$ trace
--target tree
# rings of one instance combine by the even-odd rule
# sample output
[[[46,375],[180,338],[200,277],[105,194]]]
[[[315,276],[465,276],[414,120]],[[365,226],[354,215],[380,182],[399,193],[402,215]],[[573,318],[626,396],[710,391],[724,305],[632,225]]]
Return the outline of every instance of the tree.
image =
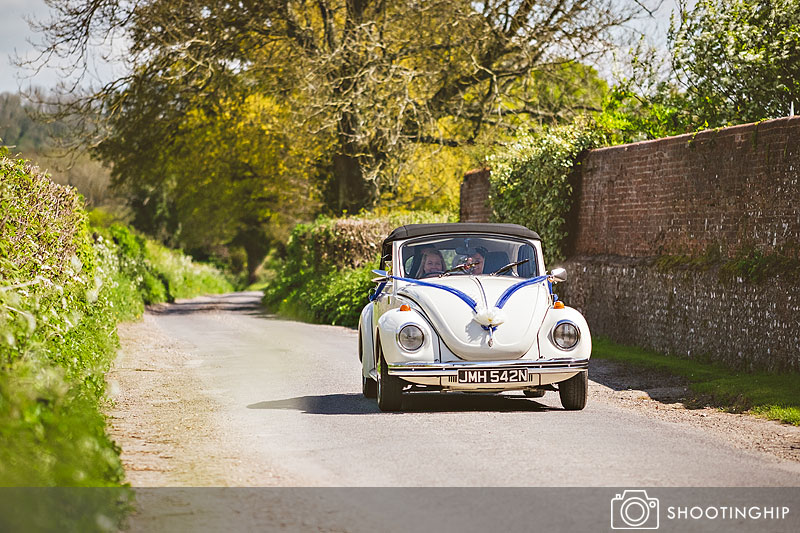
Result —
[[[467,0],[403,0],[391,3],[384,0],[200,0],[145,0],[137,2],[118,0],[47,0],[57,13],[51,22],[39,25],[45,39],[43,62],[56,55],[75,54],[84,62],[92,39],[122,32],[130,39],[130,73],[92,92],[71,107],[83,111],[91,108],[110,118],[124,108],[133,88],[171,94],[174,98],[157,111],[141,109],[172,128],[170,118],[182,114],[184,101],[197,101],[236,78],[245,77],[252,87],[280,98],[295,112],[293,128],[303,128],[312,135],[322,134],[334,140],[332,158],[332,209],[353,211],[374,205],[394,180],[386,178],[391,157],[416,143],[456,147],[474,142],[488,128],[512,124],[516,115],[550,121],[560,111],[541,104],[534,78],[558,76],[564,64],[590,60],[612,46],[614,31],[636,14],[641,3],[622,3],[611,0],[486,0],[480,3]],[[149,100],[164,101],[160,94]]]
[[[546,72],[537,72],[510,85],[505,92],[501,105],[513,105],[523,94],[528,96],[527,106],[536,114],[512,114],[499,117],[489,117],[484,120],[484,126],[471,144],[460,146],[450,146],[425,143],[408,143],[402,150],[396,150],[389,156],[383,178],[384,183],[378,211],[391,212],[398,207],[402,208],[457,213],[459,192],[465,169],[474,168],[485,165],[487,157],[501,144],[516,143],[515,133],[519,130],[540,130],[551,124],[568,124],[578,116],[601,110],[604,99],[609,90],[606,82],[599,77],[595,69],[579,63],[565,63]]]
[[[792,104],[800,108],[800,0],[697,0],[692,9],[686,1],[681,1],[678,19],[671,24],[669,39],[673,52],[673,66],[686,87],[688,102],[700,125],[720,126],[788,115]]]
[[[115,161],[112,176],[118,186],[124,190],[134,208],[134,225],[172,245],[205,255],[221,246],[244,250],[249,280],[254,281],[256,269],[274,242],[286,237],[290,228],[300,219],[307,218],[316,204],[312,178],[315,171],[313,161],[320,156],[315,144],[297,142],[285,128],[287,112],[270,97],[251,93],[240,87],[241,93],[231,88],[215,102],[186,102],[185,111],[177,117],[152,117],[154,107],[140,108],[137,98],[129,98],[111,125],[116,134],[98,145],[98,152]]]

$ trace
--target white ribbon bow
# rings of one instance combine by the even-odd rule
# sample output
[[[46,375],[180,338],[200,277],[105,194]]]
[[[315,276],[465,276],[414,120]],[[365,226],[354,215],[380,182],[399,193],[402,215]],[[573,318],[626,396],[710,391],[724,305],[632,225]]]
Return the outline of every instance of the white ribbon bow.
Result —
[[[482,326],[493,327],[499,326],[505,322],[506,316],[504,311],[498,307],[494,307],[490,309],[484,306],[480,305],[476,308],[473,319]]]

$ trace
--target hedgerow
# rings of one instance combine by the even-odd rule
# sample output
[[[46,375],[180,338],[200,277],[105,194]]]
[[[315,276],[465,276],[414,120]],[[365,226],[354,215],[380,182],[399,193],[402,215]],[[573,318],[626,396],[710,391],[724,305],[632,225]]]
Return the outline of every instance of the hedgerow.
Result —
[[[233,283],[215,267],[211,265],[194,262],[191,257],[175,250],[170,249],[152,240],[145,240],[145,262],[152,270],[157,278],[164,284],[167,301],[173,301],[180,298],[190,298],[200,294],[230,292],[234,290]]]
[[[263,302],[268,309],[283,315],[308,321],[353,327],[357,325],[361,309],[367,302],[368,290],[373,287],[371,270],[378,267],[381,242],[393,228],[406,224],[442,222],[450,221],[448,216],[426,212],[408,212],[379,217],[359,216],[334,219],[321,217],[313,223],[297,225],[293,230],[286,247],[286,256],[277,268],[278,274],[266,289]]]
[[[113,241],[115,245],[121,273],[133,282],[144,304],[171,302],[178,298],[188,298],[198,294],[228,292],[233,290],[233,284],[213,266],[195,263],[192,258],[139,235],[123,224],[113,223],[104,228],[95,228],[96,231]]]
[[[88,227],[81,199],[74,191],[54,184],[23,161],[1,157],[0,162],[0,226],[3,230],[0,242],[0,388],[0,485],[119,485],[124,477],[117,449],[105,433],[105,420],[98,407],[104,399],[104,376],[117,347],[116,320],[131,318],[141,312],[141,301],[129,301],[130,292],[114,292],[120,281],[115,274],[114,256],[106,251],[97,252]]]
[[[145,303],[168,295],[161,277],[168,278],[173,294],[184,295],[213,285],[193,278],[195,270],[207,277],[211,271],[185,263],[177,270],[174,255],[164,261],[163,250],[148,251],[147,242],[133,235],[126,227],[90,229],[82,198],[71,188],[58,186],[24,160],[14,160],[0,153],[0,486],[94,486],[119,487],[125,483],[117,445],[106,435],[105,402],[105,376],[118,348],[116,322],[140,317]],[[124,510],[111,498],[96,497],[98,520],[93,515],[88,524],[118,524]],[[151,287],[135,273],[156,273]],[[218,272],[215,288],[230,289]],[[69,524],[57,524],[69,530]]]
[[[605,140],[604,131],[592,122],[581,120],[571,125],[551,128],[543,133],[521,132],[514,141],[489,158],[489,165],[492,170],[490,180],[490,201],[494,221],[520,224],[537,231],[543,239],[545,259],[547,263],[564,259],[564,246],[567,235],[566,218],[572,205],[572,188],[569,177],[579,164],[579,155],[587,150],[602,145]]]

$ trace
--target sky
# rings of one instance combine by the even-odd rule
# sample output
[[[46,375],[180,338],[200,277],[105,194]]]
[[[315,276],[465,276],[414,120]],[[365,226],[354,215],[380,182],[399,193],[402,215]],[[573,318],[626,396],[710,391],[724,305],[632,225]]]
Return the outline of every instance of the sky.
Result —
[[[31,17],[41,20],[49,19],[49,10],[43,0],[0,0],[0,39],[0,92],[16,92],[21,88],[25,89],[32,85],[46,88],[54,86],[60,79],[58,71],[51,69],[44,70],[32,77],[12,64],[12,58],[15,54],[28,58],[35,58],[35,50],[29,41],[38,41],[39,37],[31,31],[25,19]],[[647,37],[652,44],[660,48],[666,48],[666,33],[669,23],[670,14],[677,0],[663,0],[663,4],[656,13],[654,19],[638,22],[637,26]],[[96,68],[95,81],[109,81],[116,69],[100,63]],[[601,69],[601,75],[603,70],[610,71],[610,68]],[[658,0],[650,0],[651,4]],[[607,78],[611,72],[606,72]]]
[[[13,64],[13,56],[32,59],[38,55],[32,43],[41,41],[41,37],[30,29],[27,19],[33,18],[41,22],[50,20],[50,11],[44,0],[0,0],[0,71],[0,92],[13,92],[33,86],[46,88],[53,87],[62,79],[61,73],[55,68],[44,69],[37,73],[21,69]],[[113,68],[95,57],[90,81],[110,81],[115,72],[120,70],[120,67]]]
[[[0,20],[0,92],[16,92],[20,86],[18,78],[20,73],[16,66],[11,64],[11,56],[17,53],[26,56],[32,55],[34,49],[26,40],[36,37],[30,30],[27,23],[24,19],[25,16],[34,16],[41,19],[47,17],[48,9],[43,0],[0,0],[0,13],[4,13]],[[54,85],[58,79],[57,75],[53,72],[42,72],[32,80],[35,85],[48,86]],[[28,84],[23,79],[23,83]]]

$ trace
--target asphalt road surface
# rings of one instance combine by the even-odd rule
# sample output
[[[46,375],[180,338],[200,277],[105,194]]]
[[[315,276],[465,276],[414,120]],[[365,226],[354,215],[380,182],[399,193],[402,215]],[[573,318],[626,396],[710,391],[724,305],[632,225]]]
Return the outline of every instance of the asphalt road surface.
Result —
[[[149,313],[136,338],[123,336],[123,349],[111,381],[120,405],[112,415],[132,484],[150,486],[162,484],[250,486],[584,486],[800,486],[800,462],[731,443],[722,432],[683,420],[681,413],[671,418],[652,416],[656,408],[682,409],[662,403],[648,409],[632,408],[613,400],[618,393],[591,370],[589,403],[584,411],[563,411],[556,392],[534,401],[518,393],[495,396],[452,394],[415,394],[404,400],[404,413],[380,413],[374,401],[361,397],[356,330],[308,324],[268,317],[257,305],[261,293],[240,293],[178,302]],[[786,439],[797,439],[795,428],[759,421],[786,432]]]

